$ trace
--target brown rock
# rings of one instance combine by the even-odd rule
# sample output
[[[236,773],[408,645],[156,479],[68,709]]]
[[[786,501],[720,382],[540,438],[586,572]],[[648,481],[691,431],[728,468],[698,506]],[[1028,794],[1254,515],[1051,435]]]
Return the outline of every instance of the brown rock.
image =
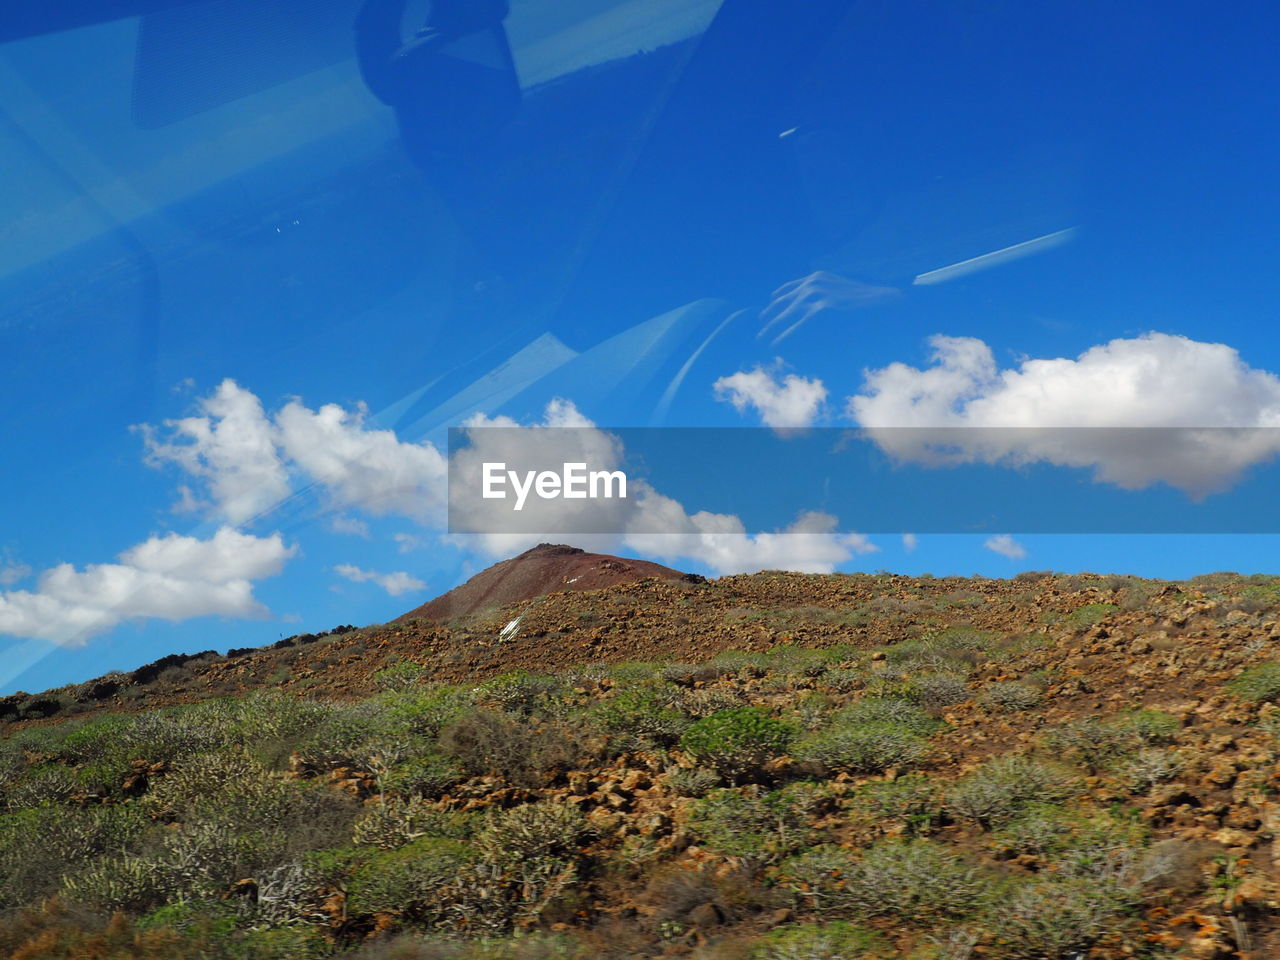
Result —
[[[688,922],[697,927],[704,929],[722,924],[725,918],[720,908],[713,903],[707,902],[694,907],[685,915]]]
[[[648,788],[651,784],[649,777],[644,771],[632,769],[626,772],[619,784],[620,789],[629,793],[632,793],[637,790]]]
[[[1236,781],[1237,771],[1234,761],[1221,759],[1213,763],[1209,771],[1203,778],[1204,783],[1219,787],[1229,787]]]
[[[1213,836],[1214,840],[1229,848],[1248,848],[1254,846],[1257,842],[1257,835],[1230,827],[1218,830]]]

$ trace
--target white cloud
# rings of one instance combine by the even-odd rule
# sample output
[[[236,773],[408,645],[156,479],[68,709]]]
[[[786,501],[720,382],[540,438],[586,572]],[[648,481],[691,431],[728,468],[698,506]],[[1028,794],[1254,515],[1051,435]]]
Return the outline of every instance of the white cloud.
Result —
[[[293,555],[296,548],[285,548],[279,533],[262,539],[224,526],[207,540],[171,533],[163,537],[154,537],[120,554],[119,558],[126,564],[148,572],[167,575],[186,580],[219,583],[240,579],[258,579],[275,575],[281,570],[284,560]]]
[[[201,616],[262,617],[268,612],[254,597],[252,581],[276,575],[296,548],[286,547],[278,533],[263,539],[223,526],[208,540],[174,534],[152,538],[119,554],[119,563],[89,565],[80,571],[67,562],[41,573],[35,592],[23,590],[0,593],[0,633],[45,640],[68,646],[83,645],[88,639],[132,618],[158,618],[175,622]]]
[[[287,471],[278,454],[274,430],[256,396],[226,378],[212,395],[199,401],[201,415],[165,421],[169,436],[162,440],[151,425],[140,425],[147,448],[147,462],[152,465],[175,464],[205,484],[217,515],[234,524],[245,522],[289,494]],[[179,506],[187,508],[195,501],[187,490]]]
[[[353,582],[373,582],[392,596],[399,596],[405,593],[424,589],[427,584],[403,571],[388,573],[366,570],[350,564],[339,564],[333,568],[339,575]]]
[[[0,586],[11,586],[16,583],[27,577],[31,574],[32,569],[29,565],[17,563],[0,567]]]
[[[393,432],[365,426],[366,408],[349,411],[333,403],[312,411],[295,398],[270,418],[256,395],[227,378],[210,397],[199,400],[200,415],[165,422],[162,430],[142,424],[149,465],[173,464],[181,468],[204,488],[203,498],[183,484],[175,511],[207,510],[232,523],[242,523],[278,504],[291,493],[290,472],[318,485],[331,506],[339,510],[358,509],[376,515],[397,513],[436,525],[442,520],[447,469],[445,455],[430,443],[414,444],[400,441]],[[357,519],[339,518],[333,521],[335,531],[359,533]]]
[[[179,500],[170,506],[170,511],[176,514],[196,513],[209,509],[212,505],[196,497],[188,484],[180,484],[178,488]]]
[[[863,535],[855,533],[836,533],[837,517],[814,511],[802,512],[791,525],[779,532],[748,535],[739,517],[702,511],[689,515],[678,502],[644,487],[633,526],[644,530],[659,529],[672,532],[654,533],[628,533],[623,540],[627,546],[672,563],[691,560],[705,565],[720,574],[756,572],[767,568],[816,573],[829,573],[858,554],[873,552],[878,548]]]
[[[371,534],[367,523],[361,519],[344,514],[336,514],[329,519],[329,528],[336,533],[353,535],[366,539],[370,539]]]
[[[527,531],[450,536],[448,541],[496,556],[509,555],[542,541],[567,542],[591,551],[616,553],[626,549],[674,563],[693,561],[722,574],[772,569],[827,573],[856,555],[877,549],[860,533],[836,534],[836,517],[808,511],[782,531],[749,535],[738,516],[702,511],[689,515],[678,501],[657,492],[645,480],[630,479],[627,500],[596,501],[592,526],[617,533],[573,534],[538,532],[573,528],[567,521],[580,506],[561,500],[541,501]],[[614,470],[622,461],[623,448],[616,437],[597,428],[568,401],[558,400],[549,405],[541,423],[515,431],[507,430],[486,434],[483,427],[520,427],[510,418],[473,417],[469,422],[471,447],[464,451],[466,459],[455,461],[455,478],[473,476],[479,485],[479,463],[497,459],[553,467],[567,460],[586,461],[595,469]],[[465,522],[473,530],[501,526],[479,510],[505,508],[493,501],[469,505],[477,512]],[[574,431],[548,438],[546,427],[575,427]]]
[[[762,367],[757,367],[751,371],[743,371],[718,379],[713,385],[716,398],[731,403],[740,414],[753,407],[765,425],[774,428],[794,428],[811,426],[818,415],[827,396],[827,389],[821,380],[804,378],[791,373],[780,381]]]
[[[397,514],[413,517],[423,522],[440,523],[443,511],[447,471],[446,456],[430,443],[415,444],[400,441],[392,430],[368,429],[363,422],[368,411],[362,406],[350,412],[335,404],[327,404],[314,412],[294,399],[275,416],[283,453],[315,482],[321,485],[335,507],[357,508],[376,515]]]
[[[422,546],[422,540],[414,535],[403,532],[398,532],[393,534],[392,538],[397,544],[399,553],[408,553]]]
[[[162,439],[145,426],[149,461],[177,464],[206,486],[213,508],[224,516],[248,518],[288,493],[290,472],[316,484],[334,510],[405,515],[435,530],[443,526],[448,465],[444,454],[432,445],[401,442],[392,431],[368,428],[363,405],[352,411],[330,403],[314,411],[295,398],[269,419],[254,395],[228,379],[201,405],[203,416],[165,423],[172,435]],[[625,532],[569,536],[586,549],[616,552],[625,544],[639,550],[647,543],[655,556],[689,559],[721,572],[775,568],[827,572],[857,554],[876,549],[861,534],[836,534],[836,519],[819,513],[803,514],[785,531],[748,536],[738,517],[701,512],[688,517],[678,503],[649,490],[649,495],[608,502],[598,501],[600,529]],[[523,427],[510,417],[475,415],[463,424],[471,430],[472,443],[454,464],[457,477],[479,476],[480,463],[497,459],[589,462],[593,469],[615,470],[623,454],[617,438],[599,429],[568,400],[556,399],[548,404],[541,422]],[[722,380],[727,395],[757,407],[770,427],[796,426],[811,421],[827,392],[820,382],[791,376],[779,383],[761,370]],[[522,531],[450,537],[451,541],[493,555],[506,555],[544,540],[565,541],[568,513],[581,505],[550,499],[527,512]],[[407,574],[381,574],[343,564],[341,575],[377,583],[392,594],[423,587]],[[335,530],[365,535],[367,527],[360,518],[340,512],[330,522]],[[393,536],[402,553],[421,545],[411,533]],[[202,503],[187,489],[182,502],[197,507]],[[652,534],[653,523],[671,520],[664,533]],[[498,509],[497,503],[484,501],[475,509]],[[491,528],[481,519],[470,526],[475,529]],[[493,426],[519,429],[487,432]]]
[[[1002,534],[987,539],[983,544],[984,548],[1011,559],[1020,559],[1025,557],[1027,553],[1026,549],[1010,535]]]
[[[867,373],[862,393],[849,399],[847,411],[885,450],[901,459],[922,462],[1046,463],[1094,469],[1096,479],[1134,490],[1163,481],[1196,497],[1228,486],[1244,469],[1280,453],[1280,431],[1197,429],[1179,430],[1044,430],[1063,427],[1112,428],[1243,428],[1280,426],[1280,377],[1248,366],[1233,347],[1151,332],[1134,339],[1117,339],[1091,348],[1074,359],[1026,359],[1014,368],[999,370],[989,346],[975,338],[932,337],[931,365],[923,370],[899,362]],[[973,429],[969,433],[930,437],[927,431],[894,431],[900,427]],[[938,443],[950,449],[940,454]]]
[[[902,535],[902,544],[904,549],[908,552],[914,552],[918,545],[919,540],[917,535],[913,533],[907,533]]]

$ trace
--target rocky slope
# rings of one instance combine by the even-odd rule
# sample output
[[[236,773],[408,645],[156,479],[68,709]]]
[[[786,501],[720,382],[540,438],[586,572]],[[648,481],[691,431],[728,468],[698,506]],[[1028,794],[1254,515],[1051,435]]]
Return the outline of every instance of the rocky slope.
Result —
[[[694,956],[708,960],[873,957],[919,960],[1162,957],[1263,960],[1280,955],[1280,657],[1280,579],[1215,574],[1176,584],[1116,576],[1025,574],[1011,580],[765,573],[710,581],[646,579],[517,602],[443,624],[413,619],[223,657],[216,655],[10,701],[3,821],[42,799],[70,823],[85,809],[144,810],[184,836],[213,814],[177,803],[183,776],[212,776],[146,725],[156,751],[116,730],[113,748],[86,749],[85,723],[150,724],[148,707],[174,705],[202,729],[240,731],[207,746],[245,782],[310,785],[357,804],[314,846],[188,884],[214,918],[239,888],[258,898],[236,913],[242,956],[257,929],[306,928],[315,955],[352,949],[380,934],[433,938],[529,932],[510,948],[402,944],[404,957],[524,958]],[[457,878],[444,901],[393,883],[400,857],[421,866],[444,857]],[[73,871],[45,886],[109,907],[126,894]],[[271,898],[286,867],[308,876],[278,919]],[[246,699],[253,723],[212,697],[270,689],[274,700]],[[187,956],[193,928],[177,928],[166,955]],[[54,913],[22,930],[72,925],[81,948],[87,933]],[[321,879],[309,857],[347,858]],[[286,703],[314,704],[295,730]],[[152,839],[128,856],[160,858]],[[138,896],[132,917],[165,892]],[[226,758],[244,746],[255,750],[253,762]],[[142,710],[135,719],[95,716]]]
[[[420,619],[444,623],[472,616],[478,613],[526,601],[552,593],[596,590],[645,578],[693,582],[699,579],[653,562],[585,552],[581,548],[543,543],[515,557],[499,562],[471,578],[463,584],[398,618],[397,623]]]

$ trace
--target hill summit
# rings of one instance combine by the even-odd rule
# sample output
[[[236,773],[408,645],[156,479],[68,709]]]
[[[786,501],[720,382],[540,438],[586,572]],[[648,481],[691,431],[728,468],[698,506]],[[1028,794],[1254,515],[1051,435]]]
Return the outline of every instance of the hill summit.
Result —
[[[489,609],[526,601],[555,592],[594,590],[643,579],[696,581],[702,579],[653,562],[587,552],[580,548],[564,545],[542,543],[518,555],[490,566],[457,587],[396,619],[397,624],[420,618],[442,623]]]

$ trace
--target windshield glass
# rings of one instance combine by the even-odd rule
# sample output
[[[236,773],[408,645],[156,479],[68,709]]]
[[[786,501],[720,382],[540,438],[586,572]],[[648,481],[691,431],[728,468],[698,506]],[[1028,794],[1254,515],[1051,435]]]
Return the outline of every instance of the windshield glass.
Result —
[[[58,5],[16,0],[0,29],[0,376],[5,386],[0,554],[0,692],[42,687],[148,661],[171,650],[237,647],[341,623],[387,621],[495,561],[550,537],[711,575],[769,568],[1011,574],[1026,565],[1172,575],[1267,566],[1273,540],[1167,528],[1161,537],[1122,536],[1123,506],[1080,534],[936,525],[869,537],[843,519],[840,500],[783,502],[762,479],[788,468],[772,456],[647,487],[648,521],[585,534],[580,526],[449,528],[449,428],[489,424],[575,428],[1275,428],[1280,422],[1280,344],[1270,332],[1278,298],[1274,8],[1187,3],[691,0],[90,0]],[[1268,434],[1175,457],[1096,439],[966,450],[969,461],[1013,469],[1034,462],[1182,504],[1221,494],[1280,449]],[[684,440],[684,463],[715,457],[714,441]],[[899,462],[918,456],[879,440]]]

